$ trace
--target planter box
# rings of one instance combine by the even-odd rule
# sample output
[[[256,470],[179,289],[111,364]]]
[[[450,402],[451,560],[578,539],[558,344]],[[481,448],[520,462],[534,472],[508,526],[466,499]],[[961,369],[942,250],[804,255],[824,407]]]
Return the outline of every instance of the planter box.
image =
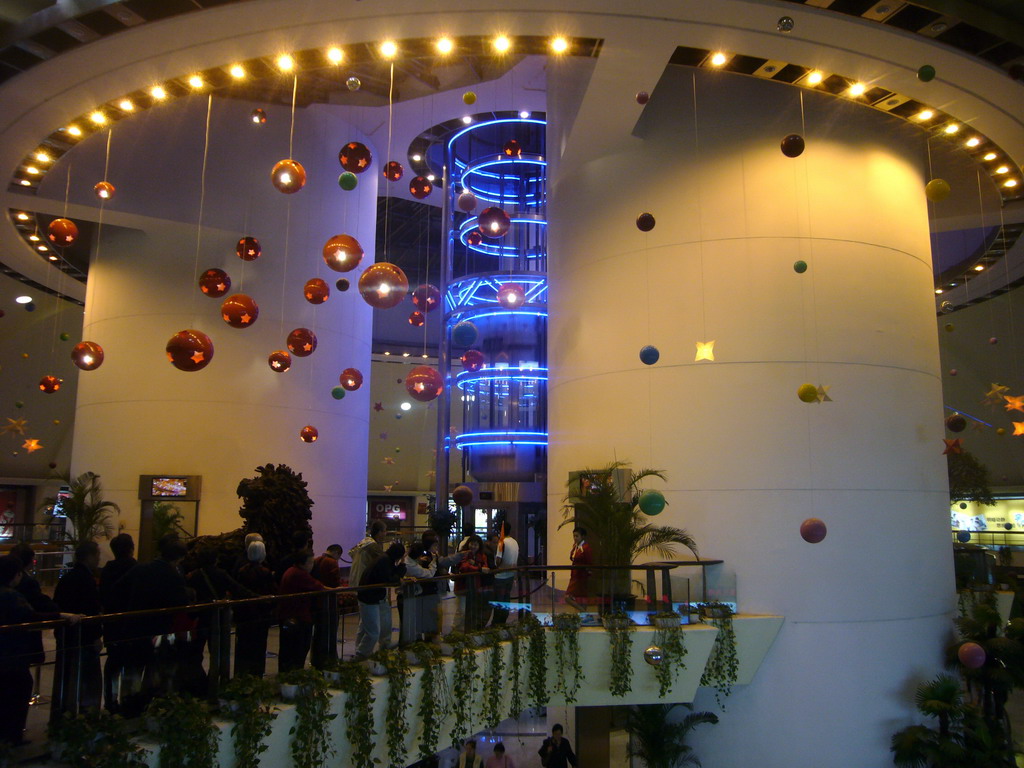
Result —
[[[652,617],[651,620],[652,625],[660,629],[669,629],[680,626],[681,622],[680,617],[676,616],[674,617]]]

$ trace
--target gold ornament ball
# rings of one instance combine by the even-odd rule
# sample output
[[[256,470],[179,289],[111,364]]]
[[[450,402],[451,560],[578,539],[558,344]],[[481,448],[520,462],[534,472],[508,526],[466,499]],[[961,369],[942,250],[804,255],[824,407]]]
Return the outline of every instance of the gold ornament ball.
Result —
[[[805,383],[800,386],[797,391],[797,395],[800,400],[805,403],[811,403],[816,402],[818,398],[817,387],[809,383]]]
[[[1003,436],[1007,433],[1006,432],[1005,428],[1000,427],[995,430],[997,436]]]
[[[463,94],[462,101],[467,105],[471,105],[475,103],[477,99],[477,95],[472,91],[468,91]]]
[[[946,323],[944,327],[945,331],[949,332],[953,331],[955,327],[953,323]]]
[[[951,188],[948,182],[940,178],[936,178],[928,182],[925,188],[925,193],[928,200],[935,203],[944,201],[951,194]]]

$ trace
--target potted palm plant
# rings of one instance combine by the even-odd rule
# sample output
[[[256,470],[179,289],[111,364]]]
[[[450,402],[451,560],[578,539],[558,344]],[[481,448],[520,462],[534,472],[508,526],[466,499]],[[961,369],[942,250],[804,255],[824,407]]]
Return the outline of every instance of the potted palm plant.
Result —
[[[694,712],[691,704],[650,704],[630,707],[626,716],[625,729],[630,735],[628,754],[641,759],[647,768],[675,768],[682,765],[701,765],[692,748],[686,742],[687,737],[700,724],[717,724],[719,718],[711,712]],[[677,707],[685,707],[689,712],[680,720],[670,721],[670,716]]]
[[[63,477],[69,488],[70,495],[63,500],[63,513],[70,524],[70,530],[64,534],[70,548],[75,549],[81,544],[101,538],[111,538],[116,530],[114,515],[121,513],[118,505],[113,502],[102,498],[102,490],[98,475],[92,472],[86,472],[73,479]],[[44,507],[55,507],[59,499],[52,497],[44,500]]]

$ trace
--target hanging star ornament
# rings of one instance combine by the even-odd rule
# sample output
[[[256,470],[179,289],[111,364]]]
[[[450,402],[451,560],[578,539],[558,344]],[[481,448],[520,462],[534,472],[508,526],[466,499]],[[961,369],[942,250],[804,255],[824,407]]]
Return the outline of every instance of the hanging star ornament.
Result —
[[[1003,395],[1003,399],[1006,401],[1004,406],[1007,411],[1015,410],[1024,412],[1024,395],[1020,396],[1013,396]]]
[[[962,454],[962,439],[958,438],[952,439],[947,439],[943,438],[943,442],[945,443],[945,448],[942,455]]]
[[[386,456],[382,458],[382,463],[385,464],[395,465],[395,460],[394,458],[389,456]]]
[[[1003,404],[1004,393],[1009,391],[1009,387],[996,383],[992,383],[990,390],[985,395],[981,402],[982,404],[993,405],[999,405]]]
[[[426,471],[425,475],[428,479],[432,481],[436,478],[436,472],[435,470],[431,470],[427,472]]]
[[[819,385],[817,388],[817,401],[820,403],[829,402],[833,402],[832,398],[829,396],[828,391],[831,387],[831,385]]]
[[[695,362],[704,360],[715,361],[714,352],[715,339],[707,342],[696,342],[696,347]]]
[[[1014,429],[1013,436],[1019,436],[1024,435],[1024,422],[1012,422]]]
[[[7,418],[7,424],[0,428],[0,432],[6,432],[12,434],[25,435],[25,429],[27,425],[27,419],[15,419]]]
[[[375,402],[373,407],[375,411],[380,412],[384,409],[382,403],[380,402]]]
[[[40,444],[39,439],[33,438],[31,439],[26,439],[22,445],[22,448],[26,450],[30,454],[37,450],[39,450],[44,447]]]
[[[382,489],[386,492],[391,492],[394,486],[393,484],[391,485],[384,485]]]

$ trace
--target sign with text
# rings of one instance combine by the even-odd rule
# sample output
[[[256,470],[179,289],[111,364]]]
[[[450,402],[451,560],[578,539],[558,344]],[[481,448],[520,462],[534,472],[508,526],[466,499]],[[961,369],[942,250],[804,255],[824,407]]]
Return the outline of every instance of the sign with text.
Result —
[[[412,518],[415,497],[395,496],[368,496],[369,520],[382,519],[387,520],[404,521]]]

